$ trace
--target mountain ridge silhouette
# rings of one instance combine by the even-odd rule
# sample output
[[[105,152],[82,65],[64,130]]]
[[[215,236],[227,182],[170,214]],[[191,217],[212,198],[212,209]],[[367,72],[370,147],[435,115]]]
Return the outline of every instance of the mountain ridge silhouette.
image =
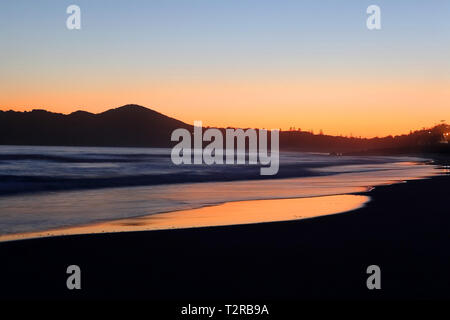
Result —
[[[131,104],[105,111],[97,114],[80,110],[67,114],[55,113],[40,109],[36,109],[27,112],[7,111],[0,111],[0,144],[16,145],[52,145],[75,146],[100,146],[123,147],[165,147],[169,146],[171,132],[177,128],[184,128],[191,130],[192,126],[173,118],[164,115],[156,111],[137,105]]]
[[[31,145],[54,146],[94,146],[117,147],[171,147],[177,143],[170,140],[171,134],[176,128],[183,128],[193,132],[193,126],[148,108],[134,104],[129,104],[116,108],[110,109],[100,113],[92,113],[80,110],[68,114],[56,113],[40,109],[22,112],[16,111],[0,111],[0,145]],[[450,144],[442,144],[443,132],[450,132],[450,126],[443,124],[434,127],[413,132],[407,135],[391,136],[380,138],[360,138],[324,135],[301,131],[280,131],[280,149],[300,151],[327,152],[333,154],[347,153],[374,154],[399,154],[428,152],[449,153]],[[226,128],[219,128],[223,133]]]

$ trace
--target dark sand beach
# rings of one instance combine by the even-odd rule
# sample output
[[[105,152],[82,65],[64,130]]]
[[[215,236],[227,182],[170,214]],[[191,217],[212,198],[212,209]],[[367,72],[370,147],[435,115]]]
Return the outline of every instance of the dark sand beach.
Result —
[[[372,200],[365,207],[346,213],[296,221],[188,229],[69,236],[0,243],[0,297],[8,299],[21,298],[55,299],[136,298],[160,300],[235,300],[249,299],[253,301],[311,299],[450,299],[450,258],[449,243],[450,217],[448,192],[450,176],[439,176],[428,179],[379,187],[368,193]],[[66,287],[66,267],[72,264],[80,265],[82,272],[82,290],[69,291]],[[368,290],[366,286],[366,267],[373,264],[381,267],[381,290]]]

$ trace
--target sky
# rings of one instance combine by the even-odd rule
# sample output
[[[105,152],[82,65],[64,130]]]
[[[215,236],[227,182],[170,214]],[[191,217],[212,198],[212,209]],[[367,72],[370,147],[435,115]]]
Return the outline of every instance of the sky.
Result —
[[[200,119],[204,125],[287,129],[294,127],[317,132],[368,137],[400,134],[436,124],[441,120],[450,120],[450,0],[398,0],[394,1],[364,0],[329,1],[307,0],[158,0],[137,1],[76,0],[32,1],[0,1],[0,110],[23,110],[42,109],[64,113],[82,110],[96,113],[127,104],[139,104],[191,124]],[[81,8],[81,30],[70,30],[66,28],[67,8],[72,3]],[[381,8],[381,30],[367,30],[367,7],[373,3]]]

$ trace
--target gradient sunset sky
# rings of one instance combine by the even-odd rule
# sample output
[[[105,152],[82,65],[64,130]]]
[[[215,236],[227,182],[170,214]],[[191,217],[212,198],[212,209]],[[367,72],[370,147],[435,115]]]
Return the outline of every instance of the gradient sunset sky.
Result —
[[[344,1],[227,0],[93,1],[14,1],[0,2],[0,110],[28,110],[39,108],[62,113],[84,110],[97,113],[126,104],[140,104],[191,124],[196,120],[202,120],[204,125],[287,129],[293,126],[327,133],[370,137],[404,133],[450,119],[450,0]],[[366,8],[372,4],[381,6],[382,30],[371,31],[366,28]],[[81,7],[82,30],[66,29],[66,7],[74,3]]]

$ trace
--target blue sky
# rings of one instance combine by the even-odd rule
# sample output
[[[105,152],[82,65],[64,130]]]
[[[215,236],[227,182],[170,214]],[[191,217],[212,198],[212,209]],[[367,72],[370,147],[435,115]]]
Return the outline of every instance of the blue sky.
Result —
[[[426,59],[444,63],[450,51],[450,1],[240,1],[199,0],[183,1],[25,1],[17,0],[0,3],[0,38],[2,42],[2,64],[9,60],[9,65],[32,56],[41,58],[45,61],[63,64],[73,56],[74,63],[108,65],[117,59],[122,63],[137,68],[147,66],[156,70],[170,66],[188,67],[193,65],[206,71],[210,68],[228,70],[228,66],[237,66],[251,72],[253,68],[304,67],[313,65],[320,69],[322,63],[333,69],[356,63],[369,68],[391,59],[396,63],[404,64]],[[78,32],[69,32],[65,29],[66,7],[71,4],[80,5],[82,12],[82,30]],[[365,10],[369,4],[378,4],[382,10],[382,30],[374,32],[366,29],[365,23],[366,17]],[[105,62],[104,55],[109,57]]]

